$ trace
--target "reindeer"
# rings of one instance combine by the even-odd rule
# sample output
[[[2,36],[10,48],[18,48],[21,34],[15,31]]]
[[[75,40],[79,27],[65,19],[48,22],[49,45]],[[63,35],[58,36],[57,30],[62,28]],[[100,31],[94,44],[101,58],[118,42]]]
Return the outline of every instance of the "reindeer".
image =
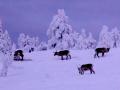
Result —
[[[68,56],[71,60],[71,56],[69,50],[62,50],[64,51],[59,51],[58,53],[57,50],[54,54],[54,56],[59,55],[57,56],[61,56],[61,60],[63,60],[63,56],[66,56],[66,61],[68,58]]]
[[[82,65],[80,66],[82,67],[78,67],[79,74],[83,75],[85,73],[83,72],[89,70],[92,75],[92,73],[95,74],[95,71],[93,69],[93,65],[91,64],[84,64]]]
[[[99,57],[99,53],[102,53],[102,58],[104,55],[104,54],[109,52],[110,48],[106,48],[102,47],[104,48],[96,48],[95,51],[94,58],[96,58],[96,56]]]
[[[30,48],[29,50],[29,54],[30,53],[34,51],[34,48]]]
[[[23,51],[22,50],[18,50],[14,52],[14,60],[19,60],[23,61],[23,56],[24,58]]]

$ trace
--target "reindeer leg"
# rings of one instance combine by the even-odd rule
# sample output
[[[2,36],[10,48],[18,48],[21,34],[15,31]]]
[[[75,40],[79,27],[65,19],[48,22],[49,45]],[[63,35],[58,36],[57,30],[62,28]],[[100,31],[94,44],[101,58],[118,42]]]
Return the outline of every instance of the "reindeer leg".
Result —
[[[95,71],[93,70],[92,71],[95,75]]]
[[[70,60],[71,59],[71,55],[69,55]]]
[[[84,73],[84,70],[83,69],[79,70],[81,71],[81,75],[85,74]]]
[[[83,75],[83,71],[79,68],[78,67],[79,74]]]
[[[99,58],[99,53],[97,53],[97,57]]]
[[[82,71],[82,76],[84,73],[84,71]]]
[[[91,68],[91,73],[94,73],[95,75],[95,70],[94,72],[93,68]]]
[[[61,60],[63,60],[63,56],[61,56]]]
[[[102,52],[102,58],[104,56],[104,52]]]
[[[17,56],[17,60],[20,61],[20,56]]]
[[[23,60],[23,55],[22,57],[21,55],[22,59],[20,60]]]
[[[80,70],[79,69],[79,74],[82,74]]]
[[[83,75],[83,71],[79,71],[79,74]]]
[[[92,70],[90,68],[90,74],[92,74]]]
[[[96,58],[96,52],[94,55],[94,58]]]
[[[66,61],[68,59],[68,55],[66,55]]]
[[[78,72],[82,75],[84,73],[80,72]]]

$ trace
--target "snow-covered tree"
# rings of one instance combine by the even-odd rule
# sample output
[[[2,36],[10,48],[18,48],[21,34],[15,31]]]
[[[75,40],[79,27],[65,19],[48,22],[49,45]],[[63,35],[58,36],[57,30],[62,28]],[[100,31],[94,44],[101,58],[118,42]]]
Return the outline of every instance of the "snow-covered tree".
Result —
[[[83,49],[87,49],[87,41],[86,40],[87,36],[86,31],[83,27],[81,31],[81,37],[80,35],[81,40],[80,38],[81,43],[80,41],[81,44],[80,44],[82,48]]]
[[[113,43],[113,47],[117,47],[120,46],[120,32],[117,27],[116,27],[112,29],[111,34],[112,39]]]
[[[34,42],[32,38],[30,37],[28,36],[30,35],[26,35],[25,42],[24,51],[28,51],[32,48],[34,48],[33,43],[34,45],[33,41]]]
[[[78,49],[87,49],[87,39],[86,41],[87,37],[85,29],[82,29],[81,32],[77,37],[77,45],[76,45]]]
[[[47,48],[47,43],[45,42],[41,42],[38,47],[38,49],[37,47],[38,51],[47,50],[48,46]]]
[[[86,38],[87,37],[86,32],[86,31],[83,27],[81,30],[81,34],[83,38]]]
[[[4,32],[4,43],[3,43],[5,48],[5,52],[11,52],[12,48],[12,43],[11,39],[7,30]]]
[[[112,41],[110,33],[108,30],[109,29],[108,26],[104,25],[103,25],[102,29],[99,35],[99,41],[97,47],[111,47],[112,45]]]
[[[40,42],[39,43],[39,39],[40,38],[36,37],[32,40],[34,40],[34,46],[37,47],[39,46]]]
[[[84,47],[84,39],[82,35],[79,35],[77,41],[76,48],[79,49],[83,49]]]
[[[11,62],[12,58],[11,54],[12,50],[12,44],[11,39],[7,30],[4,32],[2,28],[2,23],[0,19],[0,63],[2,64],[2,68],[0,74],[2,76],[6,76],[7,74],[8,68],[10,64],[12,61]]]
[[[27,52],[32,48],[35,50],[37,50],[37,48],[39,44],[39,38],[37,37],[31,37],[28,35],[23,34],[25,33],[21,33],[18,39],[18,44],[19,48]]]
[[[18,47],[21,49],[25,47],[26,45],[25,40],[26,42],[26,35],[23,33],[21,33],[18,38]]]
[[[57,14],[54,16],[52,21],[47,32],[47,34],[50,39],[48,41],[48,46],[51,50],[52,48],[61,49],[72,48],[76,45],[75,44],[73,36],[75,32],[73,31],[71,25],[68,24],[68,15],[67,17],[64,11],[64,9],[59,9]]]
[[[4,53],[8,53],[11,52],[12,45],[11,38],[10,39],[9,34],[7,30],[1,34],[0,39],[0,52]]]
[[[96,44],[96,40],[93,38],[92,33],[89,33],[89,34],[85,41],[86,41],[87,49],[94,48]]]
[[[16,48],[16,44],[14,42],[12,45],[12,52],[15,52]]]

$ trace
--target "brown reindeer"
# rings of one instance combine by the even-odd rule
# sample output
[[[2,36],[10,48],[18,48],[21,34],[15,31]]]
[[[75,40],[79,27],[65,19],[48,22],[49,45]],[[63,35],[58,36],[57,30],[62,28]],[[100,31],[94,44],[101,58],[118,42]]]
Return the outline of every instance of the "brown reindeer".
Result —
[[[62,51],[56,52],[55,51],[54,56],[58,55],[56,56],[61,56],[61,60],[63,60],[63,56],[66,56],[66,61],[68,58],[68,56],[71,60],[71,56],[69,50],[64,50]]]
[[[85,73],[83,72],[89,70],[92,75],[92,73],[95,74],[95,71],[93,69],[93,65],[91,64],[84,64],[82,65],[80,66],[82,67],[78,67],[79,74],[83,75]]]
[[[23,51],[22,50],[18,50],[14,52],[14,60],[19,60],[23,61],[23,56],[24,58]]]
[[[99,53],[100,53],[102,54],[102,58],[103,57],[105,53],[109,52],[110,48],[106,48],[102,47],[104,48],[96,48],[95,51],[94,58],[96,58],[96,56],[99,57]]]

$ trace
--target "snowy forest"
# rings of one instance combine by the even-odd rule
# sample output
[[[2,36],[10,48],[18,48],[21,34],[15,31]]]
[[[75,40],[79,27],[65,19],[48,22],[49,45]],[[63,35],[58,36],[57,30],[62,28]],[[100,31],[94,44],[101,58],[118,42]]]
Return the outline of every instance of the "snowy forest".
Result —
[[[11,39],[8,31],[7,30],[3,30],[2,23],[2,21],[0,21],[0,51],[4,53],[8,52],[13,51],[16,49],[21,49],[26,52],[29,52],[30,48],[34,48],[35,51],[39,51],[51,49],[61,50],[64,49],[91,49],[97,47],[108,47],[112,48],[116,47],[120,47],[120,32],[117,27],[115,27],[111,30],[108,29],[110,28],[106,25],[103,25],[98,37],[98,39],[94,38],[91,32],[85,32],[87,31],[83,28],[79,31],[81,31],[80,33],[73,30],[71,25],[69,23],[69,18],[66,14],[64,10],[65,9],[58,9],[57,14],[54,15],[52,20],[49,26],[47,31],[46,32],[46,37],[50,38],[49,39],[48,41],[40,41],[39,37],[38,36],[32,37],[24,33],[20,33],[18,38],[18,42],[16,43]]]

